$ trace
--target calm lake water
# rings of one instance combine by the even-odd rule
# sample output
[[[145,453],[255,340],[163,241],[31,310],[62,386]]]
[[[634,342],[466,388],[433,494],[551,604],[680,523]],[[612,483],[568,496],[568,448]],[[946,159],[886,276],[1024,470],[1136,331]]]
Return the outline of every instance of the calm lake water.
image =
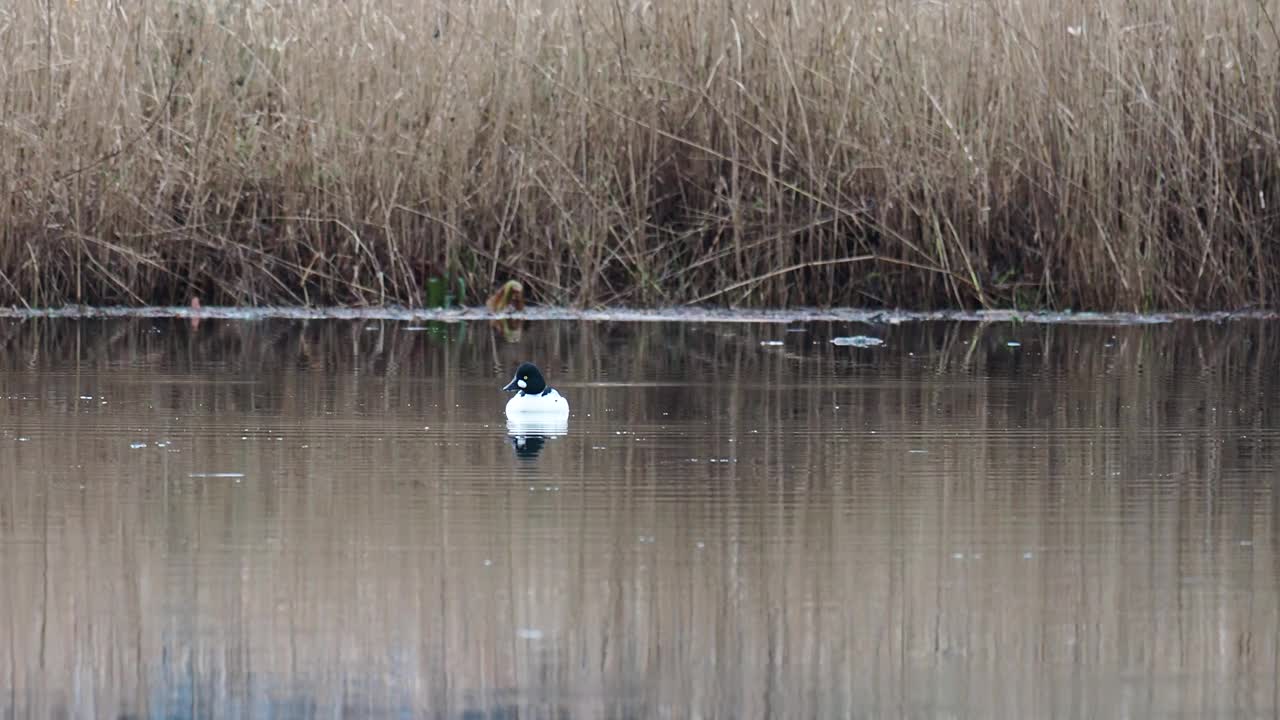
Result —
[[[597,718],[1276,717],[1280,709],[1280,372],[1280,326],[1263,322],[1179,323],[1146,326],[914,323],[900,325],[556,322],[436,324],[366,321],[0,320],[0,716],[8,718]],[[535,360],[574,408],[565,434],[508,436],[500,389],[522,359]],[[833,336],[881,337],[873,349],[832,345]]]

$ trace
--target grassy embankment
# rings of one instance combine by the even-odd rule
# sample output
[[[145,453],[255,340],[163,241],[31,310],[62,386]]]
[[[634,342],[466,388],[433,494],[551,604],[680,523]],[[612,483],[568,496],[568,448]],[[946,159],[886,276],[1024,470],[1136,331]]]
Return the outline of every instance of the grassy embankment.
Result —
[[[537,302],[644,304],[684,302],[1123,309],[1235,308],[1273,304],[1280,287],[1280,41],[1278,0],[991,0],[987,2],[748,2],[614,3],[574,0],[185,2],[17,0],[0,19],[0,303],[37,306],[66,303],[306,303],[429,303],[429,278],[442,276],[472,304],[506,278],[521,279]]]

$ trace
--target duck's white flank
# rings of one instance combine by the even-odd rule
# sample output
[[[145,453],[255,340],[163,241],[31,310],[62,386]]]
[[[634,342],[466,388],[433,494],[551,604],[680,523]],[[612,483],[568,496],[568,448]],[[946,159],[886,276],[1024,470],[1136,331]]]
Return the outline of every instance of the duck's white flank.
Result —
[[[566,399],[553,389],[549,389],[545,394],[533,395],[520,391],[508,401],[505,411],[508,417],[537,415],[538,416],[569,416],[569,405]]]

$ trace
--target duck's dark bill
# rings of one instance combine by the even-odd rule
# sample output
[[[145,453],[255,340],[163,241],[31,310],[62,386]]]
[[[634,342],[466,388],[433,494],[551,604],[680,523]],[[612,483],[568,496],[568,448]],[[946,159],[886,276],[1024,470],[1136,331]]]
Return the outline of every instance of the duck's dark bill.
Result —
[[[502,388],[502,390],[507,392],[511,392],[515,391],[519,389],[517,385],[517,378],[513,377],[513,378],[507,385]]]

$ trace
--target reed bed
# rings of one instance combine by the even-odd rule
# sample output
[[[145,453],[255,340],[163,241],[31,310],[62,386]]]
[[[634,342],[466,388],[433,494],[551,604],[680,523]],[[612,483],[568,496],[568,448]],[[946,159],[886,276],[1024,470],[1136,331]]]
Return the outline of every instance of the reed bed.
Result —
[[[672,3],[570,0],[208,0],[204,2],[17,0],[0,13],[0,302],[15,305],[181,303],[198,296],[205,304],[427,304],[432,277],[473,305],[505,279],[520,279],[534,301],[561,304],[887,305],[909,307],[1026,307],[1141,310],[1273,307],[1280,280],[1276,195],[1280,164],[1280,0],[940,0],[935,2],[700,0]]]

